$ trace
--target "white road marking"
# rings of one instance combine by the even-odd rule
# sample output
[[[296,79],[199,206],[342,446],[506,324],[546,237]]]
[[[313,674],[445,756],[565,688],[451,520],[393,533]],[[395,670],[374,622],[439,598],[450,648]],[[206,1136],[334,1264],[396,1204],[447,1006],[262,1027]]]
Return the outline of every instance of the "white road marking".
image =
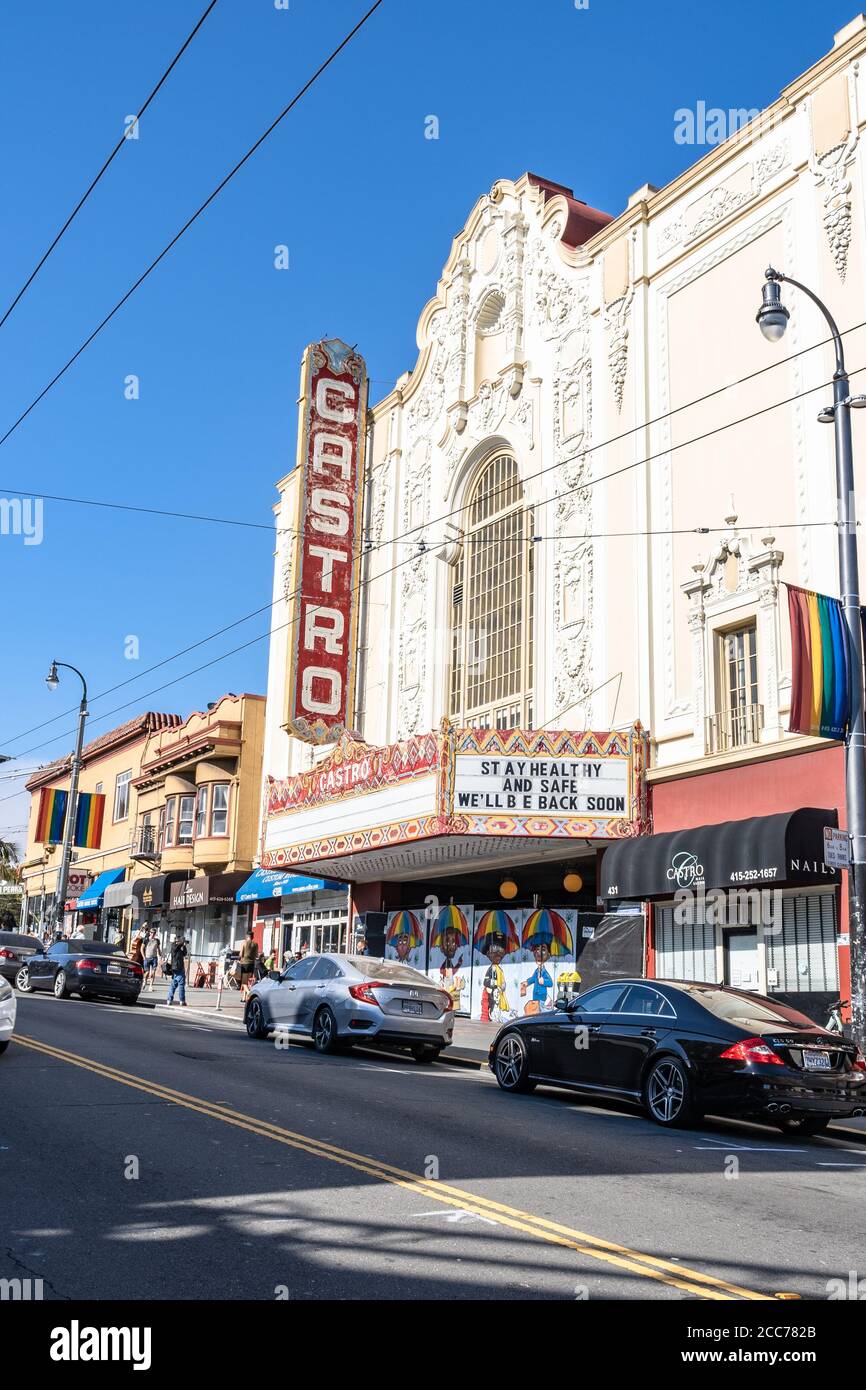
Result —
[[[441,1209],[413,1214],[419,1217],[429,1217],[434,1216],[451,1223],[462,1223],[468,1221],[479,1221],[485,1224],[496,1226],[497,1222],[473,1212],[462,1209]]]

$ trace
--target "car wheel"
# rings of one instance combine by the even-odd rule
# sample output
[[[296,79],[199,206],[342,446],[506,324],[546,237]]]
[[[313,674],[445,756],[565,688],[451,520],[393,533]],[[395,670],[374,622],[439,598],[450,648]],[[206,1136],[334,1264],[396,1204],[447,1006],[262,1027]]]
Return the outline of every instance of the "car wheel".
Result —
[[[435,1062],[439,1057],[442,1050],[440,1046],[426,1044],[424,1045],[418,1045],[412,1048],[412,1054],[416,1062],[423,1064],[429,1064]]]
[[[55,977],[53,991],[56,998],[60,999],[67,998],[69,994],[66,975],[64,971],[60,970]]]
[[[33,986],[30,978],[28,969],[22,966],[18,971],[15,977],[15,983],[16,987],[20,992],[25,994],[33,992]]]
[[[331,1054],[337,1051],[339,1044],[336,1019],[330,1007],[324,1005],[318,1009],[314,1019],[312,1034],[316,1050],[323,1054]]]
[[[522,1038],[518,1032],[508,1032],[497,1043],[494,1059],[494,1073],[499,1086],[507,1092],[526,1093],[534,1090],[536,1083],[528,1076],[528,1055]]]
[[[645,1079],[643,1093],[645,1107],[653,1121],[665,1127],[683,1127],[695,1122],[698,1116],[693,1100],[691,1084],[682,1063],[673,1056],[661,1057],[653,1064]]]
[[[258,1040],[266,1038],[269,1032],[269,1028],[265,1020],[263,1008],[259,1000],[254,997],[248,1002],[244,1019],[246,1029],[249,1037]]]
[[[780,1131],[785,1135],[795,1136],[815,1136],[825,1132],[830,1124],[830,1117],[812,1116],[790,1117],[778,1122]]]

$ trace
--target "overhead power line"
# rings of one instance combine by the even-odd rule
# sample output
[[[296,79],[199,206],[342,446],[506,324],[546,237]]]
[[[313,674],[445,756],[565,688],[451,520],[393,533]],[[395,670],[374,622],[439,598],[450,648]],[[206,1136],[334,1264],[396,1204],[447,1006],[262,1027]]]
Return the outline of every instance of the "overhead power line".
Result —
[[[384,0],[375,0],[375,2],[308,79],[287,105],[226,175],[97,326],[0,438],[0,445],[4,444],[54,386],[65,374],[173,248],[307,92],[379,7]]]
[[[0,318],[1,329],[44,265],[127,140],[126,131],[115,146],[20,289]],[[215,6],[218,0],[212,0],[209,4],[134,118],[136,125],[148,108]]]

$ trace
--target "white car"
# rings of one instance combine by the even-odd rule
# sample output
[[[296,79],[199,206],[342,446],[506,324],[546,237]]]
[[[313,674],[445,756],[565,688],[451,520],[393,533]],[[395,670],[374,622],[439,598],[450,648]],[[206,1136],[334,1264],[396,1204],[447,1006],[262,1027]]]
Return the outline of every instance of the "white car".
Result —
[[[0,977],[0,1054],[7,1049],[15,1026],[17,1006],[16,996],[11,986],[4,978]]]

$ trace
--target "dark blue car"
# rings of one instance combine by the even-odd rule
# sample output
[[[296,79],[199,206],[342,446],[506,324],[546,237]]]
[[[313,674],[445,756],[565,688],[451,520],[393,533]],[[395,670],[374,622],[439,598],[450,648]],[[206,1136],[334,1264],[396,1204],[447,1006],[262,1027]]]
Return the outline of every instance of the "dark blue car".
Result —
[[[102,997],[116,999],[123,1003],[135,1004],[144,981],[142,967],[127,957],[121,946],[73,938],[56,941],[46,950],[38,949],[20,968],[15,979],[16,986],[23,994],[38,990],[51,990],[58,999],[77,993],[83,999]]]

